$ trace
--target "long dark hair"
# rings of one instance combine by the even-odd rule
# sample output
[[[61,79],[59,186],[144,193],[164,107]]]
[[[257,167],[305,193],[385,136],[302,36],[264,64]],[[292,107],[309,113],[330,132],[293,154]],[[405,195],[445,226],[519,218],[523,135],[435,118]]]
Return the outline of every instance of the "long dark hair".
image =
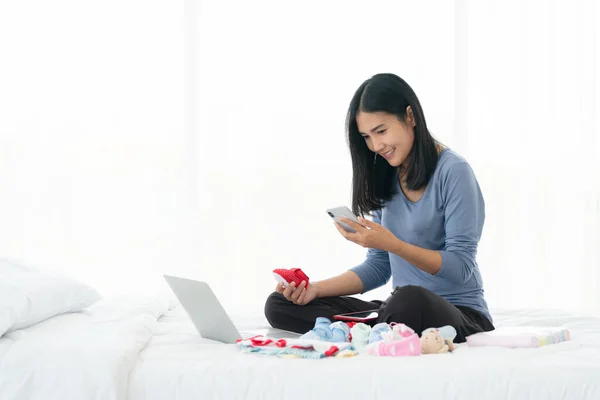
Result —
[[[363,215],[382,208],[386,201],[390,200],[396,192],[394,188],[394,180],[398,176],[396,168],[389,165],[385,160],[369,150],[364,138],[359,134],[356,117],[359,112],[383,112],[394,115],[404,124],[407,120],[407,106],[411,107],[416,125],[414,129],[414,142],[409,155],[410,159],[406,174],[406,185],[409,190],[417,190],[426,185],[433,174],[438,160],[437,143],[428,130],[422,108],[416,95],[410,86],[402,79],[394,74],[385,73],[375,75],[361,84],[352,98],[347,115],[346,126],[353,168],[353,188],[352,211],[357,215]]]

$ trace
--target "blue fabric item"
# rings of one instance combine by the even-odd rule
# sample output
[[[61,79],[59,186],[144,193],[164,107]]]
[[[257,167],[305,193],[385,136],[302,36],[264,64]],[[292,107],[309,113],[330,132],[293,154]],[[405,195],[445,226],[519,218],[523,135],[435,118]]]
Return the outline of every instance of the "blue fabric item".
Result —
[[[322,317],[318,317],[315,322],[314,328],[310,331],[304,334],[299,338],[303,339],[307,339],[327,341],[332,341],[333,334],[331,328],[330,329],[331,322],[328,318]]]
[[[348,341],[348,338],[350,333],[350,329],[347,324],[342,321],[338,321],[331,324],[330,327],[332,333],[331,342],[344,342]]]
[[[422,335],[432,330],[438,330],[440,334],[444,339],[448,339],[453,340],[456,338],[457,333],[455,328],[449,325],[448,325],[437,328],[431,328],[425,329],[422,333]]]
[[[368,342],[369,344],[377,342],[382,340],[382,336],[381,336],[383,333],[391,331],[391,328],[387,323],[383,322],[382,323],[378,323],[372,327],[369,337]]]
[[[373,220],[387,228],[401,240],[422,248],[439,251],[442,258],[441,269],[433,275],[419,269],[397,255],[376,249],[369,249],[365,262],[351,269],[360,277],[364,287],[363,293],[384,285],[391,279],[393,287],[411,285],[421,286],[444,298],[453,305],[469,307],[480,312],[492,321],[484,295],[483,283],[476,257],[477,249],[485,219],[485,208],[484,199],[473,171],[467,161],[446,147],[441,153],[434,173],[421,198],[415,202],[410,201],[401,190],[397,177],[394,181],[396,194],[383,208],[373,213]]]
[[[315,322],[315,326],[311,331],[307,332],[300,337],[300,339],[304,339],[319,340],[329,342],[348,342],[350,330],[347,324],[341,321],[337,321],[333,323],[327,318],[322,317],[318,317]]]
[[[294,355],[302,358],[315,359],[325,358],[327,356],[323,353],[320,353],[313,350],[309,350],[292,348],[270,348],[256,347],[244,346],[241,351],[248,353],[258,353],[268,355],[282,356],[287,355]]]

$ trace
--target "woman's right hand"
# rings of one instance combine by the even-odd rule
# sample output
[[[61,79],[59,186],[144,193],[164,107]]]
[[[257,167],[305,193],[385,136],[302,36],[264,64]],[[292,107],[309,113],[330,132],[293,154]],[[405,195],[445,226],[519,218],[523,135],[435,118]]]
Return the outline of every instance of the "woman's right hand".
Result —
[[[293,282],[284,288],[283,284],[281,282],[277,284],[276,289],[277,292],[282,294],[286,299],[298,305],[304,305],[309,303],[317,297],[317,286],[313,283],[306,287],[306,282],[302,281],[296,289],[295,282]]]

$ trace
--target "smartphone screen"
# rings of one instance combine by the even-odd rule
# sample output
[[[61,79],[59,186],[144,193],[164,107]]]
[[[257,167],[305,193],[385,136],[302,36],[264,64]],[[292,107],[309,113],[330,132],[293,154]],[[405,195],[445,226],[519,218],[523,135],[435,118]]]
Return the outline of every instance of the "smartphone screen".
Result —
[[[340,316],[357,318],[364,319],[376,319],[378,316],[378,312],[375,310],[370,310],[368,311],[360,312],[344,314],[340,314]]]
[[[376,320],[378,316],[378,310],[366,310],[368,311],[356,312],[355,313],[339,314],[332,317],[336,320],[345,321],[363,322],[367,322]]]

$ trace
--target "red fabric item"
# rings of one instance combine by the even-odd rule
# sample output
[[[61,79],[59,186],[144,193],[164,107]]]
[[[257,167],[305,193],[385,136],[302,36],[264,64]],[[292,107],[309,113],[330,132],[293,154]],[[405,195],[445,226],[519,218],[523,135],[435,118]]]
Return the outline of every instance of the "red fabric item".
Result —
[[[251,340],[262,336],[260,335],[255,335],[255,336],[248,338],[244,338],[238,339],[237,338],[236,343],[238,343],[242,341]]]
[[[273,269],[273,273],[278,275],[282,278],[289,284],[291,284],[291,282],[295,282],[297,288],[301,284],[302,280],[306,282],[306,286],[308,288],[309,278],[301,269],[297,268],[293,268],[291,269]]]
[[[333,355],[339,351],[339,348],[337,346],[333,346],[329,348],[324,354],[328,357]]]
[[[356,325],[356,322],[350,321],[346,321],[345,323],[347,324],[350,329],[355,325]],[[352,335],[350,332],[348,339],[350,341],[352,341]]]
[[[265,346],[269,344],[272,343],[272,340],[267,338],[268,339],[259,339],[256,337],[250,339],[252,344],[252,346],[258,346],[256,347]]]
[[[278,347],[283,348],[281,347],[286,347],[287,343],[285,339],[281,339],[277,341],[276,340],[275,345]]]

